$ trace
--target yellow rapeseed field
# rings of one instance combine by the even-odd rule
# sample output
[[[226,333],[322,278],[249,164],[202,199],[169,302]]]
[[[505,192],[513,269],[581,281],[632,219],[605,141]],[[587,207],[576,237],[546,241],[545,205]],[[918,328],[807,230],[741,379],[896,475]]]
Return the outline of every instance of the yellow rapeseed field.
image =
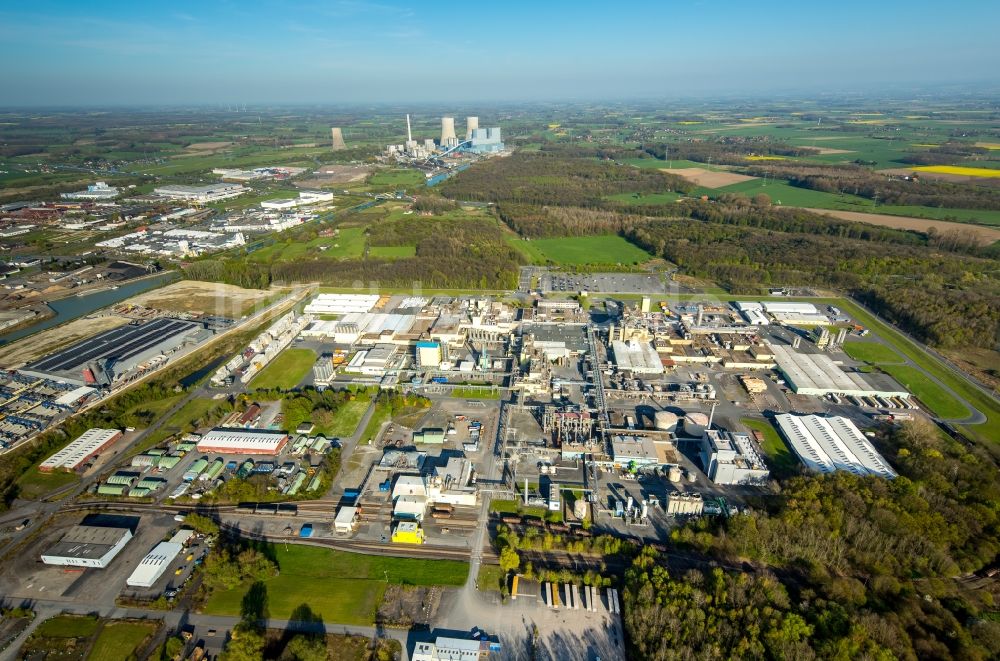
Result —
[[[1000,170],[959,166],[939,165],[937,166],[921,166],[912,169],[917,171],[965,176],[991,178],[1000,178]]]
[[[787,158],[781,156],[759,155],[751,155],[744,158],[750,161],[774,161],[787,160]]]

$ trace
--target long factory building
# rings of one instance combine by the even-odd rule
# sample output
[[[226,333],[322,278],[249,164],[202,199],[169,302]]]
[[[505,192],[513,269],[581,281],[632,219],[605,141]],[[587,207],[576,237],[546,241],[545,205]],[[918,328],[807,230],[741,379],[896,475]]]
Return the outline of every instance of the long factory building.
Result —
[[[130,324],[103,332],[32,363],[19,370],[22,374],[82,385],[108,385],[116,378],[133,370],[156,356],[174,351],[190,341],[198,341],[200,335],[211,333],[199,324],[189,321],[167,318],[159,318],[140,324]]]
[[[288,434],[280,431],[217,427],[202,436],[197,444],[197,450],[203,453],[230,454],[268,455],[273,456],[279,454],[289,440]]]
[[[133,536],[130,528],[122,528],[82,525],[76,525],[69,529],[60,540],[41,554],[41,559],[45,564],[67,566],[96,568],[105,569],[111,561],[124,547]]]
[[[57,470],[75,471],[85,463],[116,442],[124,435],[117,429],[106,429],[94,428],[87,431],[65,447],[48,458],[39,465],[39,470],[43,472],[51,472]]]
[[[816,415],[799,416],[785,413],[774,416],[781,432],[800,459],[808,468],[821,473],[829,473],[839,470],[845,470],[860,475],[874,475],[889,479],[896,477],[896,473],[851,420],[844,417],[824,417]]]
[[[790,388],[797,394],[820,396],[835,394],[871,397],[871,396],[908,398],[910,394],[887,376],[845,371],[826,354],[800,352],[790,347],[770,343],[778,368],[784,376]]]

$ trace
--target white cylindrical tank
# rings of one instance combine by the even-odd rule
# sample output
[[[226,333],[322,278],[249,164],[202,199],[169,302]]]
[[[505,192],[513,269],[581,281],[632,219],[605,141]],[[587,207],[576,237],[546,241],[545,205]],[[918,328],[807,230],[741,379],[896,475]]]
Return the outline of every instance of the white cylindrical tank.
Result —
[[[654,429],[662,431],[675,431],[678,420],[678,416],[670,411],[659,411],[654,414]]]
[[[690,436],[699,437],[703,435],[708,425],[708,416],[703,413],[697,412],[692,412],[685,415],[683,426],[686,433]]]
[[[687,477],[689,482],[693,483],[697,481],[697,475],[694,471],[688,470],[687,473]]]
[[[679,466],[671,466],[668,471],[668,478],[671,482],[676,483],[680,483],[682,479],[682,474],[681,470]]]
[[[587,513],[587,502],[584,498],[579,498],[574,502],[573,509],[573,513],[576,518],[580,520],[586,519]]]

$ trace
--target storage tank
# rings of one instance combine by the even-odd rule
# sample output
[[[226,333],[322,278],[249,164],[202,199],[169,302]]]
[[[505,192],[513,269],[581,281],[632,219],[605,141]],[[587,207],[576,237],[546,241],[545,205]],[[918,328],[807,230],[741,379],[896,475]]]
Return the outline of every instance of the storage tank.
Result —
[[[687,413],[684,419],[684,431],[690,436],[699,437],[704,435],[708,425],[708,416],[703,413],[697,412]]]
[[[680,483],[682,480],[682,475],[681,470],[679,466],[671,466],[668,471],[668,478],[671,482],[676,483]]]
[[[697,481],[697,474],[693,471],[688,470],[690,471],[687,471],[687,478],[689,482],[693,483]]]
[[[587,511],[587,504],[586,500],[582,498],[578,498],[574,503],[573,508],[573,513],[576,518],[582,520],[586,519]]]
[[[659,411],[654,414],[654,427],[656,430],[672,432],[676,430],[678,419],[677,415],[669,411]]]

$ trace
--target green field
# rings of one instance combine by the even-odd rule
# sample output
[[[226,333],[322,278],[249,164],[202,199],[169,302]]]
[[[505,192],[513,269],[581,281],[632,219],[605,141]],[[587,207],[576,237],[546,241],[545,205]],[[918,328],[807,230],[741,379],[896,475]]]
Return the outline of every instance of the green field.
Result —
[[[21,475],[17,482],[20,491],[19,496],[23,498],[34,500],[53,490],[78,482],[79,474],[62,471],[57,471],[49,473],[42,473],[35,468],[31,468]]]
[[[768,464],[775,476],[780,477],[794,474],[799,466],[799,460],[789,448],[773,425],[769,421],[750,418],[744,418],[740,421],[750,429],[762,432],[764,439],[761,448],[768,457]]]
[[[416,246],[369,246],[369,256],[375,258],[398,259],[403,258],[407,258],[416,256]]]
[[[36,628],[34,635],[49,638],[82,638],[91,636],[97,631],[98,619],[92,616],[58,615],[43,622]]]
[[[318,432],[323,434],[328,437],[348,437],[353,435],[370,404],[369,399],[358,399],[344,403],[338,408],[335,415],[335,423],[324,429],[318,429]]]
[[[158,622],[118,621],[110,621],[105,624],[98,635],[87,658],[88,661],[117,661],[129,657],[159,626]]]
[[[132,454],[137,454],[155,446],[172,435],[184,431],[196,421],[203,419],[210,410],[223,403],[209,398],[195,398],[188,402],[168,419],[157,429],[146,437],[137,445],[131,449]]]
[[[848,341],[843,346],[844,351],[853,359],[875,365],[886,364],[903,363],[902,357],[890,347],[880,343],[872,341]]]
[[[387,170],[379,171],[371,175],[368,180],[368,185],[374,189],[402,189],[411,190],[422,186],[426,183],[426,179],[422,173],[416,170],[402,169],[397,170]]]
[[[251,389],[273,389],[290,390],[296,387],[309,372],[312,366],[316,361],[316,353],[309,349],[289,348],[283,351],[252,379],[249,385]]]
[[[282,260],[289,261],[304,258],[338,259],[357,258],[363,255],[366,239],[363,228],[359,227],[341,228],[337,237],[320,237],[304,242],[296,241],[289,237],[281,239],[270,245],[255,251],[249,255],[249,259],[256,261],[269,262]]]
[[[971,414],[968,409],[923,372],[912,366],[906,365],[881,365],[881,369],[890,375],[904,387],[915,395],[940,418],[963,418]]]
[[[482,564],[480,568],[477,579],[477,589],[485,592],[489,591],[496,592],[500,592],[505,576],[498,565]]]
[[[530,259],[536,263],[550,263],[566,265],[607,264],[638,264],[653,258],[650,254],[619,236],[614,235],[539,239],[529,241],[512,241],[511,245],[520,250]]]
[[[327,622],[362,625],[370,625],[387,584],[458,586],[464,584],[468,573],[468,563],[453,561],[414,559],[355,554],[302,545],[281,545],[272,548],[280,569],[280,575],[264,581],[267,592],[267,612],[271,618],[288,619],[297,607],[306,604]],[[214,592],[207,601],[203,612],[216,615],[240,616],[243,597],[249,586],[242,586],[236,589]]]

